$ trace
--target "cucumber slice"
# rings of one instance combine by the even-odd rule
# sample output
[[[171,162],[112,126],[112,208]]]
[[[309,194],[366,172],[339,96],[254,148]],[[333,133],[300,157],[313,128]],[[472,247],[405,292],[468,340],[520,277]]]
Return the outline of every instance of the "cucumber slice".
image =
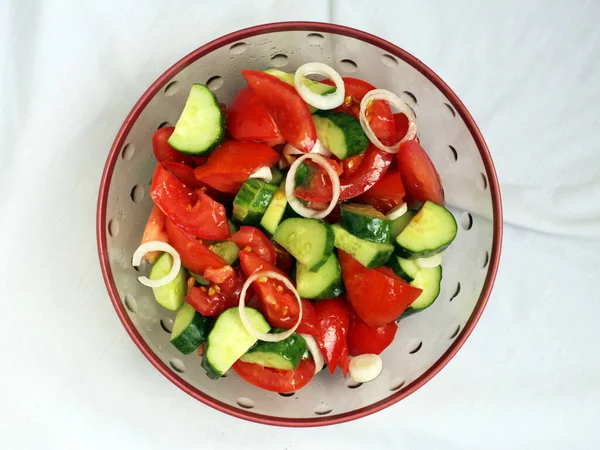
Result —
[[[433,268],[421,269],[418,271],[414,280],[410,282],[411,285],[422,289],[422,293],[420,295],[409,307],[404,313],[403,315],[409,315],[427,308],[432,305],[439,295],[441,289],[442,271],[441,265]]]
[[[275,342],[266,342],[260,341],[239,359],[244,362],[259,364],[263,366],[283,370],[292,370],[297,367],[307,349],[307,344],[303,337],[296,333],[294,333],[283,341]],[[286,330],[272,330],[275,332],[282,332]]]
[[[207,154],[220,145],[225,139],[225,123],[226,119],[214,94],[205,85],[193,84],[185,106],[182,113],[168,142],[174,148],[183,153],[197,155]]]
[[[385,264],[394,250],[393,244],[384,243],[377,243],[364,240],[357,237],[347,231],[338,224],[332,226],[335,236],[335,247],[351,255],[367,268],[375,268]]]
[[[311,91],[319,95],[324,95],[332,93],[336,91],[336,87],[315,81],[305,79],[304,83],[308,86]],[[271,68],[267,68],[264,72],[275,76],[280,79],[280,80],[292,85],[295,85],[294,78],[294,74],[289,73],[281,71],[277,69]]]
[[[334,235],[330,225],[323,221],[317,219],[299,218],[291,218],[283,221],[279,226],[273,236],[273,240],[285,248],[299,263],[304,265],[311,271],[315,272],[326,263],[333,251]]]
[[[442,251],[448,247],[456,236],[457,230],[457,224],[451,212],[444,207],[430,201],[426,201],[421,208],[402,232],[396,237],[396,251],[399,256],[409,259],[421,258],[431,256]]]
[[[417,213],[417,211],[413,210],[408,210],[406,213],[394,220],[393,219],[391,229],[392,239],[395,240],[398,236],[406,227]]]
[[[272,177],[271,181],[269,183],[276,186],[279,186],[282,182],[284,178],[284,174],[281,170],[274,166],[275,167],[271,167]]]
[[[414,280],[417,274],[421,270],[414,260],[410,260],[399,257],[396,255],[392,255],[387,263],[390,268],[399,276],[408,282],[410,282]]]
[[[287,203],[285,192],[283,189],[278,189],[275,193],[260,222],[261,227],[272,236],[274,234],[282,219],[286,209]]]
[[[209,249],[215,253],[225,260],[228,265],[232,265],[238,258],[239,249],[235,243],[228,241],[224,241],[209,246]]]
[[[297,186],[301,185],[304,180],[309,176],[309,168],[307,164],[303,162],[298,168],[296,172],[295,178],[295,182],[296,186]]]
[[[363,153],[367,148],[369,141],[362,128],[359,121],[349,114],[341,112],[327,111],[320,110],[312,115],[316,130],[318,139],[336,156],[342,160]]]
[[[235,234],[238,230],[238,228],[232,220],[228,218],[228,225],[230,232],[231,235]]]
[[[315,272],[311,271],[301,263],[296,266],[296,287],[299,295],[303,298],[318,300],[324,299],[335,298],[344,292],[344,286],[342,281],[341,268],[337,258],[335,254],[331,254],[326,263]]]
[[[171,336],[170,341],[182,354],[189,354],[195,351],[201,343],[205,341],[208,335],[211,322],[211,318],[205,317],[201,315],[188,303],[184,303],[178,312],[175,319]]]
[[[215,379],[220,377],[245,353],[257,342],[257,339],[248,333],[241,321],[238,307],[234,307],[226,310],[218,316],[213,328],[210,332],[207,339],[205,355],[202,359],[202,366],[206,371],[209,377]],[[246,314],[253,328],[260,332],[266,333],[270,330],[270,326],[260,312],[252,308],[246,307]]]
[[[182,267],[174,280],[163,286],[152,289],[156,300],[160,305],[169,310],[175,311],[179,309],[183,304],[186,292],[186,276],[185,269]],[[152,268],[149,277],[152,280],[160,279],[167,275],[170,271],[173,264],[173,257],[168,253],[163,253],[156,262]]]
[[[249,179],[242,185],[233,202],[233,218],[238,221],[246,225],[250,225],[254,226],[259,225],[260,221],[273,197],[278,187],[258,179]]]
[[[363,204],[351,203],[341,204],[341,210],[340,223],[342,227],[352,234],[358,237],[372,242],[383,243],[392,243],[391,228],[393,223],[372,206]]]

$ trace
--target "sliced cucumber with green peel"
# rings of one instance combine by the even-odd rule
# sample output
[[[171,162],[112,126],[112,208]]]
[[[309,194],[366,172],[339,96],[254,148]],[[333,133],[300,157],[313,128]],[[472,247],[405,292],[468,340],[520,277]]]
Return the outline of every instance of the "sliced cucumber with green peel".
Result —
[[[186,273],[185,268],[181,267],[175,279],[165,285],[160,287],[152,288],[156,300],[160,305],[169,310],[175,311],[179,309],[183,304],[186,292]],[[173,264],[173,257],[168,253],[163,253],[152,267],[149,276],[151,280],[161,279],[169,273]]]
[[[362,239],[373,242],[382,243],[392,243],[392,238],[391,229],[392,225],[392,221],[388,219],[380,212],[370,205],[354,203],[341,204],[340,223],[342,227],[352,234]]]
[[[273,240],[282,246],[296,259],[298,263],[305,265],[309,270],[315,272],[326,263],[333,251],[334,239],[334,234],[331,226],[322,220],[303,218],[291,218],[283,221],[279,226],[273,236]]]
[[[264,214],[261,219],[260,224],[263,229],[271,235],[274,234],[282,219],[286,210],[287,201],[284,189],[279,188],[275,193]]]
[[[367,268],[375,268],[384,265],[391,255],[394,249],[393,244],[371,242],[357,237],[347,231],[338,224],[332,226],[335,236],[335,247],[349,254]]]
[[[284,174],[281,170],[274,166],[275,167],[271,167],[272,177],[271,181],[268,183],[277,186],[279,186],[282,182],[284,178]]]
[[[209,246],[210,250],[225,260],[228,265],[232,265],[238,258],[239,249],[235,243],[228,241],[224,241]]]
[[[417,211],[413,210],[408,210],[405,214],[393,220],[391,228],[392,239],[395,240],[398,236],[406,227],[417,213]]]
[[[420,269],[413,281],[409,282],[413,286],[422,289],[422,293],[420,295],[407,309],[402,315],[401,317],[405,317],[425,309],[432,305],[439,295],[441,289],[442,271],[442,266],[432,267],[434,268]]]
[[[336,87],[315,81],[307,79],[305,79],[304,82],[309,88],[313,92],[319,95],[324,95],[332,93],[336,91]],[[295,86],[294,74],[289,73],[273,68],[269,68],[264,70],[264,72],[273,75],[282,81]]]
[[[182,354],[189,354],[195,351],[201,343],[205,342],[208,335],[212,318],[201,316],[189,303],[184,303],[178,312],[175,319],[171,335],[170,341]]]
[[[238,192],[233,202],[233,218],[242,224],[255,226],[259,224],[271,201],[278,187],[258,179],[251,178],[244,183]]]
[[[231,235],[235,234],[238,230],[238,228],[232,220],[228,218],[228,225],[230,232]]]
[[[315,272],[311,271],[302,264],[297,264],[296,269],[296,288],[300,297],[308,299],[318,300],[334,298],[340,295],[344,292],[344,286],[342,280],[341,268],[336,255],[332,253],[326,263]]]
[[[412,259],[428,257],[438,253],[446,249],[452,242],[456,236],[457,230],[457,226],[456,221],[452,213],[442,206],[430,201],[427,201],[398,236],[395,241],[397,255],[408,259]]]
[[[359,121],[349,114],[341,112],[319,110],[312,115],[318,138],[322,143],[328,149],[341,160],[364,153],[369,144],[369,140],[363,130]]]
[[[210,285],[210,282],[207,280],[201,275],[191,272],[190,271],[190,275],[201,285],[206,286]]]
[[[278,342],[268,342],[260,341],[246,353],[240,357],[240,360],[248,363],[259,364],[266,367],[283,370],[291,370],[296,369],[307,349],[307,344],[303,337],[294,332],[290,337]],[[276,329],[272,332],[284,332],[285,330]]]
[[[307,164],[303,162],[298,167],[296,171],[295,180],[296,187],[302,184],[304,180],[308,177],[310,172]]]
[[[202,366],[206,371],[209,377],[215,379],[219,378],[245,353],[257,342],[257,339],[249,333],[244,326],[240,318],[239,307],[234,307],[226,310],[219,315],[214,325],[207,338],[204,356],[202,359]],[[263,333],[267,333],[271,328],[261,313],[252,308],[246,307],[245,312],[252,327],[259,332]]]
[[[168,140],[169,145],[183,153],[195,155],[201,155],[209,153],[221,144],[225,137],[225,124],[226,118],[217,99],[207,86],[200,84],[193,84],[185,106],[172,134]]]
[[[421,270],[414,260],[410,260],[402,258],[396,255],[392,255],[388,261],[387,264],[396,274],[408,282],[410,282],[414,280],[418,272]]]

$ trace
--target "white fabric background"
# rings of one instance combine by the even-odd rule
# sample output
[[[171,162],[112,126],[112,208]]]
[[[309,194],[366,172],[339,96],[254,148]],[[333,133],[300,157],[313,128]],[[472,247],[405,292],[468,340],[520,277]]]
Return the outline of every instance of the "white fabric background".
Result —
[[[220,0],[216,2],[107,0],[91,2],[69,1],[2,0],[0,4],[0,237],[3,255],[0,259],[2,367],[0,378],[0,447],[5,449],[204,448],[292,449],[373,448],[432,449],[600,449],[600,340],[598,284],[600,276],[600,10],[599,1],[340,1],[266,1]],[[481,321],[461,351],[442,372],[418,392],[393,407],[359,421],[323,429],[281,429],[244,422],[215,411],[187,396],[154,370],[126,334],[108,299],[97,262],[95,227],[97,189],[107,152],[122,120],[149,84],[176,60],[207,41],[238,28],[278,20],[332,21],[373,32],[407,49],[433,68],[458,94],[475,117],[492,151],[502,188],[506,222],[503,255],[495,289]]]

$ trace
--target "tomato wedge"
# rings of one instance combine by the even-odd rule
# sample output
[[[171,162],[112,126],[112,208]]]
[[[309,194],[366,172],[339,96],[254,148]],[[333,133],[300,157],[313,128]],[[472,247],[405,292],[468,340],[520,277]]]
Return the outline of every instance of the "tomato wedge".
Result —
[[[229,240],[235,243],[240,250],[247,248],[258,255],[270,264],[275,265],[277,260],[277,253],[273,244],[267,236],[255,227],[247,226],[241,226],[240,228]]]
[[[367,109],[366,114],[369,124],[373,132],[384,145],[391,145],[398,141],[396,139],[395,121],[390,106],[384,100],[378,100],[371,103]],[[363,80],[350,77],[343,77],[345,88],[345,96],[344,104],[336,110],[349,113],[359,120],[360,107],[360,103],[364,96],[376,87]],[[334,83],[330,80],[324,80],[323,83],[333,85]]]
[[[172,147],[167,142],[175,128],[173,127],[164,127],[157,130],[152,137],[152,145],[154,154],[158,162],[168,161],[187,164],[193,164],[194,162],[192,158],[179,152]]]
[[[270,324],[275,327],[289,329],[296,323],[299,313],[298,303],[293,293],[278,280],[268,278],[264,280],[258,280],[252,283],[252,288],[260,300],[261,310]],[[285,275],[279,268],[263,259],[257,254],[251,251],[243,250],[238,253],[242,270],[247,277],[256,272],[268,270]],[[320,334],[313,306],[308,300],[302,300],[303,310],[302,320],[296,331],[316,336]]]
[[[172,221],[197,237],[218,240],[225,239],[230,236],[230,232],[224,206],[216,202],[201,190],[193,190],[186,186],[169,171],[159,163],[154,173],[151,190],[151,197],[157,205]]]
[[[227,264],[224,260],[206,247],[202,242],[167,218],[165,223],[165,227],[169,244],[174,247],[181,257],[182,265],[191,271],[198,274],[203,274],[207,268],[219,268]]]
[[[287,275],[291,274],[293,266],[293,259],[289,252],[280,245],[274,242],[273,243],[276,253],[276,266]]]
[[[194,169],[186,164],[176,162],[166,161],[161,164],[165,168],[184,184],[188,187],[192,189],[203,189],[208,195],[207,185],[196,179],[194,175]]]
[[[440,205],[444,206],[444,194],[438,173],[430,158],[420,144],[412,140],[401,143],[397,158],[400,171],[404,185],[411,197],[424,204],[428,199]]]
[[[207,286],[192,287],[188,292],[185,299],[196,311],[205,316],[217,316],[227,309],[238,305],[240,296],[244,281],[242,276],[238,273],[230,266],[227,265],[219,268],[208,268],[204,271],[203,275],[211,284]]]
[[[317,340],[317,343],[322,352],[331,374],[333,374],[338,364],[346,376],[348,368],[345,362],[348,358],[347,343],[346,337],[349,325],[349,316],[347,304],[341,297],[319,301],[314,306],[320,330],[320,335]]]
[[[236,140],[250,140],[263,142],[271,146],[284,143],[285,142],[274,120],[263,104],[249,86],[245,86],[234,98],[229,109],[227,120],[227,129]]]
[[[313,359],[303,359],[295,370],[283,370],[265,367],[259,364],[247,363],[239,360],[235,362],[232,368],[242,379],[258,387],[269,391],[281,393],[292,393],[302,388],[314,377],[315,365]]]
[[[398,329],[398,325],[394,322],[389,323],[376,327],[370,327],[357,317],[351,320],[347,338],[349,354],[352,356],[357,356],[363,354],[379,354],[392,343]]]
[[[165,228],[166,215],[154,204],[145,227],[141,243],[142,244],[149,241],[157,241],[168,242],[168,239]],[[145,253],[144,257],[149,263],[154,264],[163,252],[157,251]]]
[[[406,308],[421,294],[422,290],[412,286],[400,278],[388,267],[382,267],[375,269],[368,269],[348,254],[340,250],[337,255],[342,269],[342,276],[349,300],[360,319],[369,326],[376,327],[389,323],[399,318]]]
[[[342,163],[343,165],[343,176],[348,177],[354,173],[358,168],[364,156],[364,153],[345,159]]]
[[[257,142],[247,142],[231,140],[225,142],[210,155],[207,162],[194,170],[194,174],[197,179],[221,192],[235,194],[252,173],[262,166],[272,167],[279,161],[279,154],[265,144]]]
[[[409,126],[409,122],[408,118],[405,114],[401,113],[394,114],[395,131],[396,135],[395,142],[399,142],[405,136],[408,131]]]
[[[372,205],[384,214],[394,207],[404,202],[405,192],[400,173],[397,167],[392,165],[378,182],[370,189],[359,197],[359,201]]]
[[[316,130],[307,104],[299,95],[294,87],[280,80],[276,77],[263,72],[252,70],[242,70],[242,74],[251,88],[269,112],[279,128],[284,139],[298,149],[304,152],[309,152],[313,147],[316,141]]]
[[[368,147],[358,167],[352,175],[340,178],[340,196],[339,201],[348,200],[364,193],[374,186],[384,175],[393,160],[393,155],[385,152],[381,151],[371,144]],[[329,178],[325,178],[313,177],[314,182],[307,187],[299,186],[295,189],[295,195],[304,200],[312,202],[324,202],[329,203],[332,198],[332,187]]]

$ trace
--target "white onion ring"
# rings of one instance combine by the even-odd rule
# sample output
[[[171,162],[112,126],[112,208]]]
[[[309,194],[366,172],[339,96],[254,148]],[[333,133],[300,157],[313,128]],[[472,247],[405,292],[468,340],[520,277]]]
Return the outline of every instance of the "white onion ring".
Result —
[[[286,197],[289,204],[295,211],[303,217],[310,218],[324,218],[333,210],[339,200],[340,192],[340,181],[338,175],[328,162],[320,155],[313,153],[307,153],[297,159],[291,166],[286,178],[285,188]],[[329,207],[322,211],[313,210],[304,206],[294,194],[295,188],[295,178],[299,165],[306,159],[310,159],[323,167],[329,176],[332,182],[333,195]]]
[[[444,252],[440,252],[429,257],[422,258],[418,258],[414,260],[417,266],[424,269],[436,267],[442,264],[443,256]]]
[[[239,306],[239,312],[242,323],[249,334],[262,341],[271,342],[278,342],[287,338],[293,334],[301,322],[303,313],[301,299],[297,291],[288,278],[274,271],[261,271],[250,275],[244,284],[240,295]],[[248,289],[253,282],[262,277],[276,279],[280,281],[289,289],[293,292],[298,302],[299,310],[298,320],[294,326],[285,332],[273,334],[262,333],[253,328],[245,312],[245,297]]]
[[[299,67],[295,73],[294,78],[294,84],[298,93],[306,103],[320,110],[328,110],[333,109],[339,106],[344,102],[345,94],[345,88],[344,83],[340,75],[332,68],[325,64],[316,62],[307,63]],[[321,75],[330,79],[335,83],[336,91],[330,94],[320,95],[315,93],[305,84],[304,79],[307,75],[312,75],[314,74]]]
[[[394,220],[402,216],[408,211],[408,207],[406,203],[404,201],[403,203],[396,206],[391,209],[386,215],[386,217],[390,220]]]
[[[309,153],[319,154],[323,156],[327,157],[331,156],[331,153],[327,147],[326,148],[318,138]],[[291,156],[296,156],[306,154],[295,147],[291,144],[287,143],[283,150],[283,156],[287,159]]]
[[[249,176],[249,178],[254,178],[261,179],[268,183],[270,183],[272,179],[272,173],[271,169],[267,166],[262,166]]]
[[[393,93],[387,90],[381,89],[375,89],[368,92],[361,101],[360,106],[360,113],[359,117],[361,125],[371,143],[381,150],[390,153],[397,153],[399,149],[400,143],[408,140],[412,140],[416,135],[417,129],[416,118],[412,109],[403,101]],[[387,102],[401,113],[405,114],[409,121],[409,126],[406,134],[400,141],[391,146],[384,145],[374,134],[366,117],[366,110],[373,100],[382,100]]]
[[[325,362],[324,357],[317,344],[313,336],[306,334],[300,334],[305,340],[307,344],[308,349],[311,354],[315,364],[315,374],[319,372],[323,369]]]
[[[165,276],[157,280],[152,280],[144,276],[138,277],[139,282],[144,285],[153,288],[157,288],[166,285],[175,279],[181,267],[181,260],[179,254],[172,246],[165,242],[161,241],[148,241],[139,246],[132,256],[132,264],[135,268],[140,265],[143,257],[147,252],[156,251],[161,251],[169,253],[173,259],[173,263],[170,272]]]

